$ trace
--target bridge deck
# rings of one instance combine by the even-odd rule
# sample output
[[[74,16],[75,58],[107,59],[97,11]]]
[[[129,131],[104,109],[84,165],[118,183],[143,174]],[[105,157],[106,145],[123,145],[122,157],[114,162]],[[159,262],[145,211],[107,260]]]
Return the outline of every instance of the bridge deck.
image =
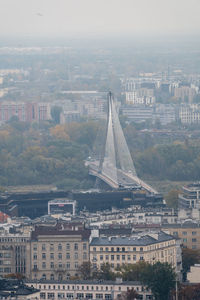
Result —
[[[131,173],[127,173],[121,170],[118,170],[118,176],[120,183],[123,186],[129,186],[137,184],[138,185],[145,189],[147,191],[153,194],[158,194],[158,192],[153,188],[145,182],[137,177],[137,176],[132,175]],[[89,174],[91,175],[99,178],[105,182],[113,188],[116,189],[120,188],[119,187],[119,182],[116,182],[111,178],[105,174],[100,173],[98,172],[98,168],[96,163],[90,163],[92,164],[87,164],[89,167]]]

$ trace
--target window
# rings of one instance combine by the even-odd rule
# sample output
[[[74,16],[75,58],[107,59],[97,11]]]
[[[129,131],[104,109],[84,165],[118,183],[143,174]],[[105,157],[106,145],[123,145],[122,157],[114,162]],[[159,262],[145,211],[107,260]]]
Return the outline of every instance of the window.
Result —
[[[93,247],[93,251],[97,252],[96,251],[96,247]]]
[[[59,263],[58,265],[59,269],[62,269],[62,263]]]
[[[85,251],[83,254],[83,259],[86,260],[87,258],[87,253]]]
[[[61,274],[58,275],[58,280],[61,281],[63,280],[63,275]]]
[[[125,255],[122,255],[122,260],[125,260]]]
[[[78,253],[76,251],[74,254],[74,259],[78,260]]]
[[[109,251],[108,247],[106,247],[105,250],[107,253]]]
[[[46,269],[46,262],[42,262],[42,268],[45,269]]]
[[[183,238],[183,242],[186,243],[187,243],[187,238]]]
[[[58,244],[58,249],[59,251],[62,250],[62,244]]]
[[[136,261],[136,255],[133,255],[133,260]]]
[[[50,259],[54,259],[54,253],[50,253]]]
[[[96,294],[96,299],[103,299],[103,294]]]
[[[40,294],[40,299],[46,299],[46,293],[42,292]]]
[[[70,259],[70,253],[67,253],[66,255],[66,259]]]
[[[50,299],[54,299],[55,295],[54,293],[47,293],[47,298]]]
[[[43,274],[42,277],[43,280],[46,280],[46,274]]]
[[[196,238],[192,238],[192,242],[197,242],[197,239]]]
[[[33,250],[36,251],[37,251],[37,244],[34,244],[33,246]]]
[[[83,250],[87,250],[87,244],[85,243],[83,243]]]
[[[111,260],[114,260],[114,255],[111,255]]]
[[[100,260],[103,260],[103,255],[100,255]]]
[[[93,299],[93,294],[89,293],[86,294],[86,299]]]
[[[108,300],[112,299],[112,295],[110,294],[105,294],[105,299]]]
[[[75,262],[75,269],[78,269],[79,267],[78,262]]]
[[[36,260],[37,260],[37,253],[34,253],[33,255],[33,259]]]
[[[4,253],[4,258],[11,258],[11,253]]]
[[[196,245],[192,245],[192,249],[197,249],[197,246]]]
[[[143,251],[143,247],[140,247],[140,251]]]
[[[197,233],[198,232],[194,231],[193,230],[192,235],[196,235]]]
[[[107,255],[105,256],[106,260],[109,260],[109,255]]]
[[[182,232],[183,235],[187,235],[187,232],[185,231]]]
[[[173,233],[174,236],[178,236],[178,232],[176,231],[174,232]]]
[[[54,280],[54,274],[51,274],[50,276],[50,280]]]
[[[66,250],[70,250],[70,244],[68,242],[66,245]]]
[[[125,247],[122,247],[122,252],[125,252]]]
[[[144,260],[143,256],[140,256],[140,260]]]
[[[114,247],[111,247],[111,251],[114,252]]]
[[[131,259],[131,256],[129,255],[128,254],[127,258],[130,262]]]
[[[133,251],[136,251],[136,247],[133,247]]]
[[[78,250],[78,244],[76,242],[74,245],[74,250]]]
[[[58,253],[58,259],[61,260],[62,260],[62,253]]]
[[[42,244],[42,250],[45,251],[46,249],[46,245],[44,244]]]
[[[117,260],[120,260],[120,255],[117,255]]]
[[[46,253],[42,253],[42,259],[46,259]]]
[[[120,248],[118,246],[117,248],[117,252],[120,252]]]
[[[103,247],[100,247],[100,252],[103,252]]]
[[[66,266],[67,269],[70,269],[70,263],[67,263]]]
[[[54,269],[54,262],[51,262],[50,264],[50,268],[53,269]]]
[[[33,270],[37,270],[37,264],[34,264],[33,266]]]

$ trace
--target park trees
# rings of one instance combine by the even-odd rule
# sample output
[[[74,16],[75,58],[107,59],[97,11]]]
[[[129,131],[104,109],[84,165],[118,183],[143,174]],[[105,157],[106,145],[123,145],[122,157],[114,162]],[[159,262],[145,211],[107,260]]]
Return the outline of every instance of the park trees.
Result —
[[[151,265],[152,264],[147,264],[146,268],[142,271],[141,276],[141,282],[149,288],[150,288],[155,298],[155,300],[168,300],[171,291],[175,286],[176,275],[171,265],[167,263],[156,262],[155,264]]]

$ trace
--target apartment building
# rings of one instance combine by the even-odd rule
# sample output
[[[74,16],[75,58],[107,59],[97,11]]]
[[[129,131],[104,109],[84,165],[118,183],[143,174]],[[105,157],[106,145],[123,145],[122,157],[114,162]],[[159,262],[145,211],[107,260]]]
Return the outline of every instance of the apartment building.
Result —
[[[12,117],[16,116],[19,120],[20,121],[33,122],[33,121],[37,122],[51,119],[50,107],[50,103],[35,103],[15,102],[8,101],[0,103],[0,122],[5,122],[9,121]]]
[[[30,235],[28,232],[27,234],[18,232],[12,233],[6,230],[2,230],[0,234],[0,276],[4,276],[8,274],[13,273],[11,274],[19,273],[25,276],[29,275],[30,273]]]
[[[183,186],[182,187],[182,193],[179,194],[179,196],[178,205],[181,210],[181,208],[186,209],[190,209],[195,208],[200,209],[200,182],[196,182]]]
[[[107,300],[116,299],[120,299],[120,296],[124,294],[129,290],[134,289],[138,294],[140,300],[149,300],[153,298],[151,291],[146,288],[139,282],[133,282],[125,281],[127,282],[115,281],[79,281],[44,281],[46,282],[38,281],[33,281],[27,282],[27,286],[28,285],[35,288],[40,290],[39,300],[51,299],[55,300],[64,299],[103,299]]]
[[[176,238],[164,232],[160,231],[146,234],[135,234],[135,236],[126,237],[94,237],[90,244],[90,260],[94,267],[100,268],[102,264],[109,263],[113,269],[118,267],[123,264],[133,264],[143,260],[147,262],[152,263],[159,261],[164,263],[165,262],[172,264],[172,266],[176,268],[177,271],[181,270],[181,257],[180,244]]]
[[[53,227],[43,226],[37,226],[32,233],[31,238],[31,279],[39,279],[60,280],[69,278],[69,277],[78,275],[79,270],[79,266],[85,261],[89,261],[89,242],[90,230],[84,228],[79,224],[74,225],[70,227],[65,224],[59,224]]]
[[[192,249],[196,249],[200,250],[200,226],[198,223],[188,222],[184,222],[186,223],[174,224],[166,224],[162,226],[162,230],[163,230],[176,237],[180,239],[184,247]]]
[[[191,104],[189,105],[181,105],[179,111],[179,118],[181,122],[181,123],[186,124],[199,124],[200,122],[200,108],[198,104]]]
[[[181,101],[185,101],[187,98],[190,104],[191,103],[193,99],[196,94],[196,89],[188,86],[182,86],[180,87],[175,87],[174,90],[174,96],[177,98],[183,100]]]

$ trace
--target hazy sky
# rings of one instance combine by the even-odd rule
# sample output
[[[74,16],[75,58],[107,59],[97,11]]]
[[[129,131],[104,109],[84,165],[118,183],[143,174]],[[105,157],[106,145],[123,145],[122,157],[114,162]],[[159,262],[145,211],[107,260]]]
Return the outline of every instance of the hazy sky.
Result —
[[[54,36],[59,35],[88,34],[133,34],[169,34],[167,33],[181,34],[200,33],[200,0],[0,0],[0,35],[35,35],[39,36],[50,35]]]

